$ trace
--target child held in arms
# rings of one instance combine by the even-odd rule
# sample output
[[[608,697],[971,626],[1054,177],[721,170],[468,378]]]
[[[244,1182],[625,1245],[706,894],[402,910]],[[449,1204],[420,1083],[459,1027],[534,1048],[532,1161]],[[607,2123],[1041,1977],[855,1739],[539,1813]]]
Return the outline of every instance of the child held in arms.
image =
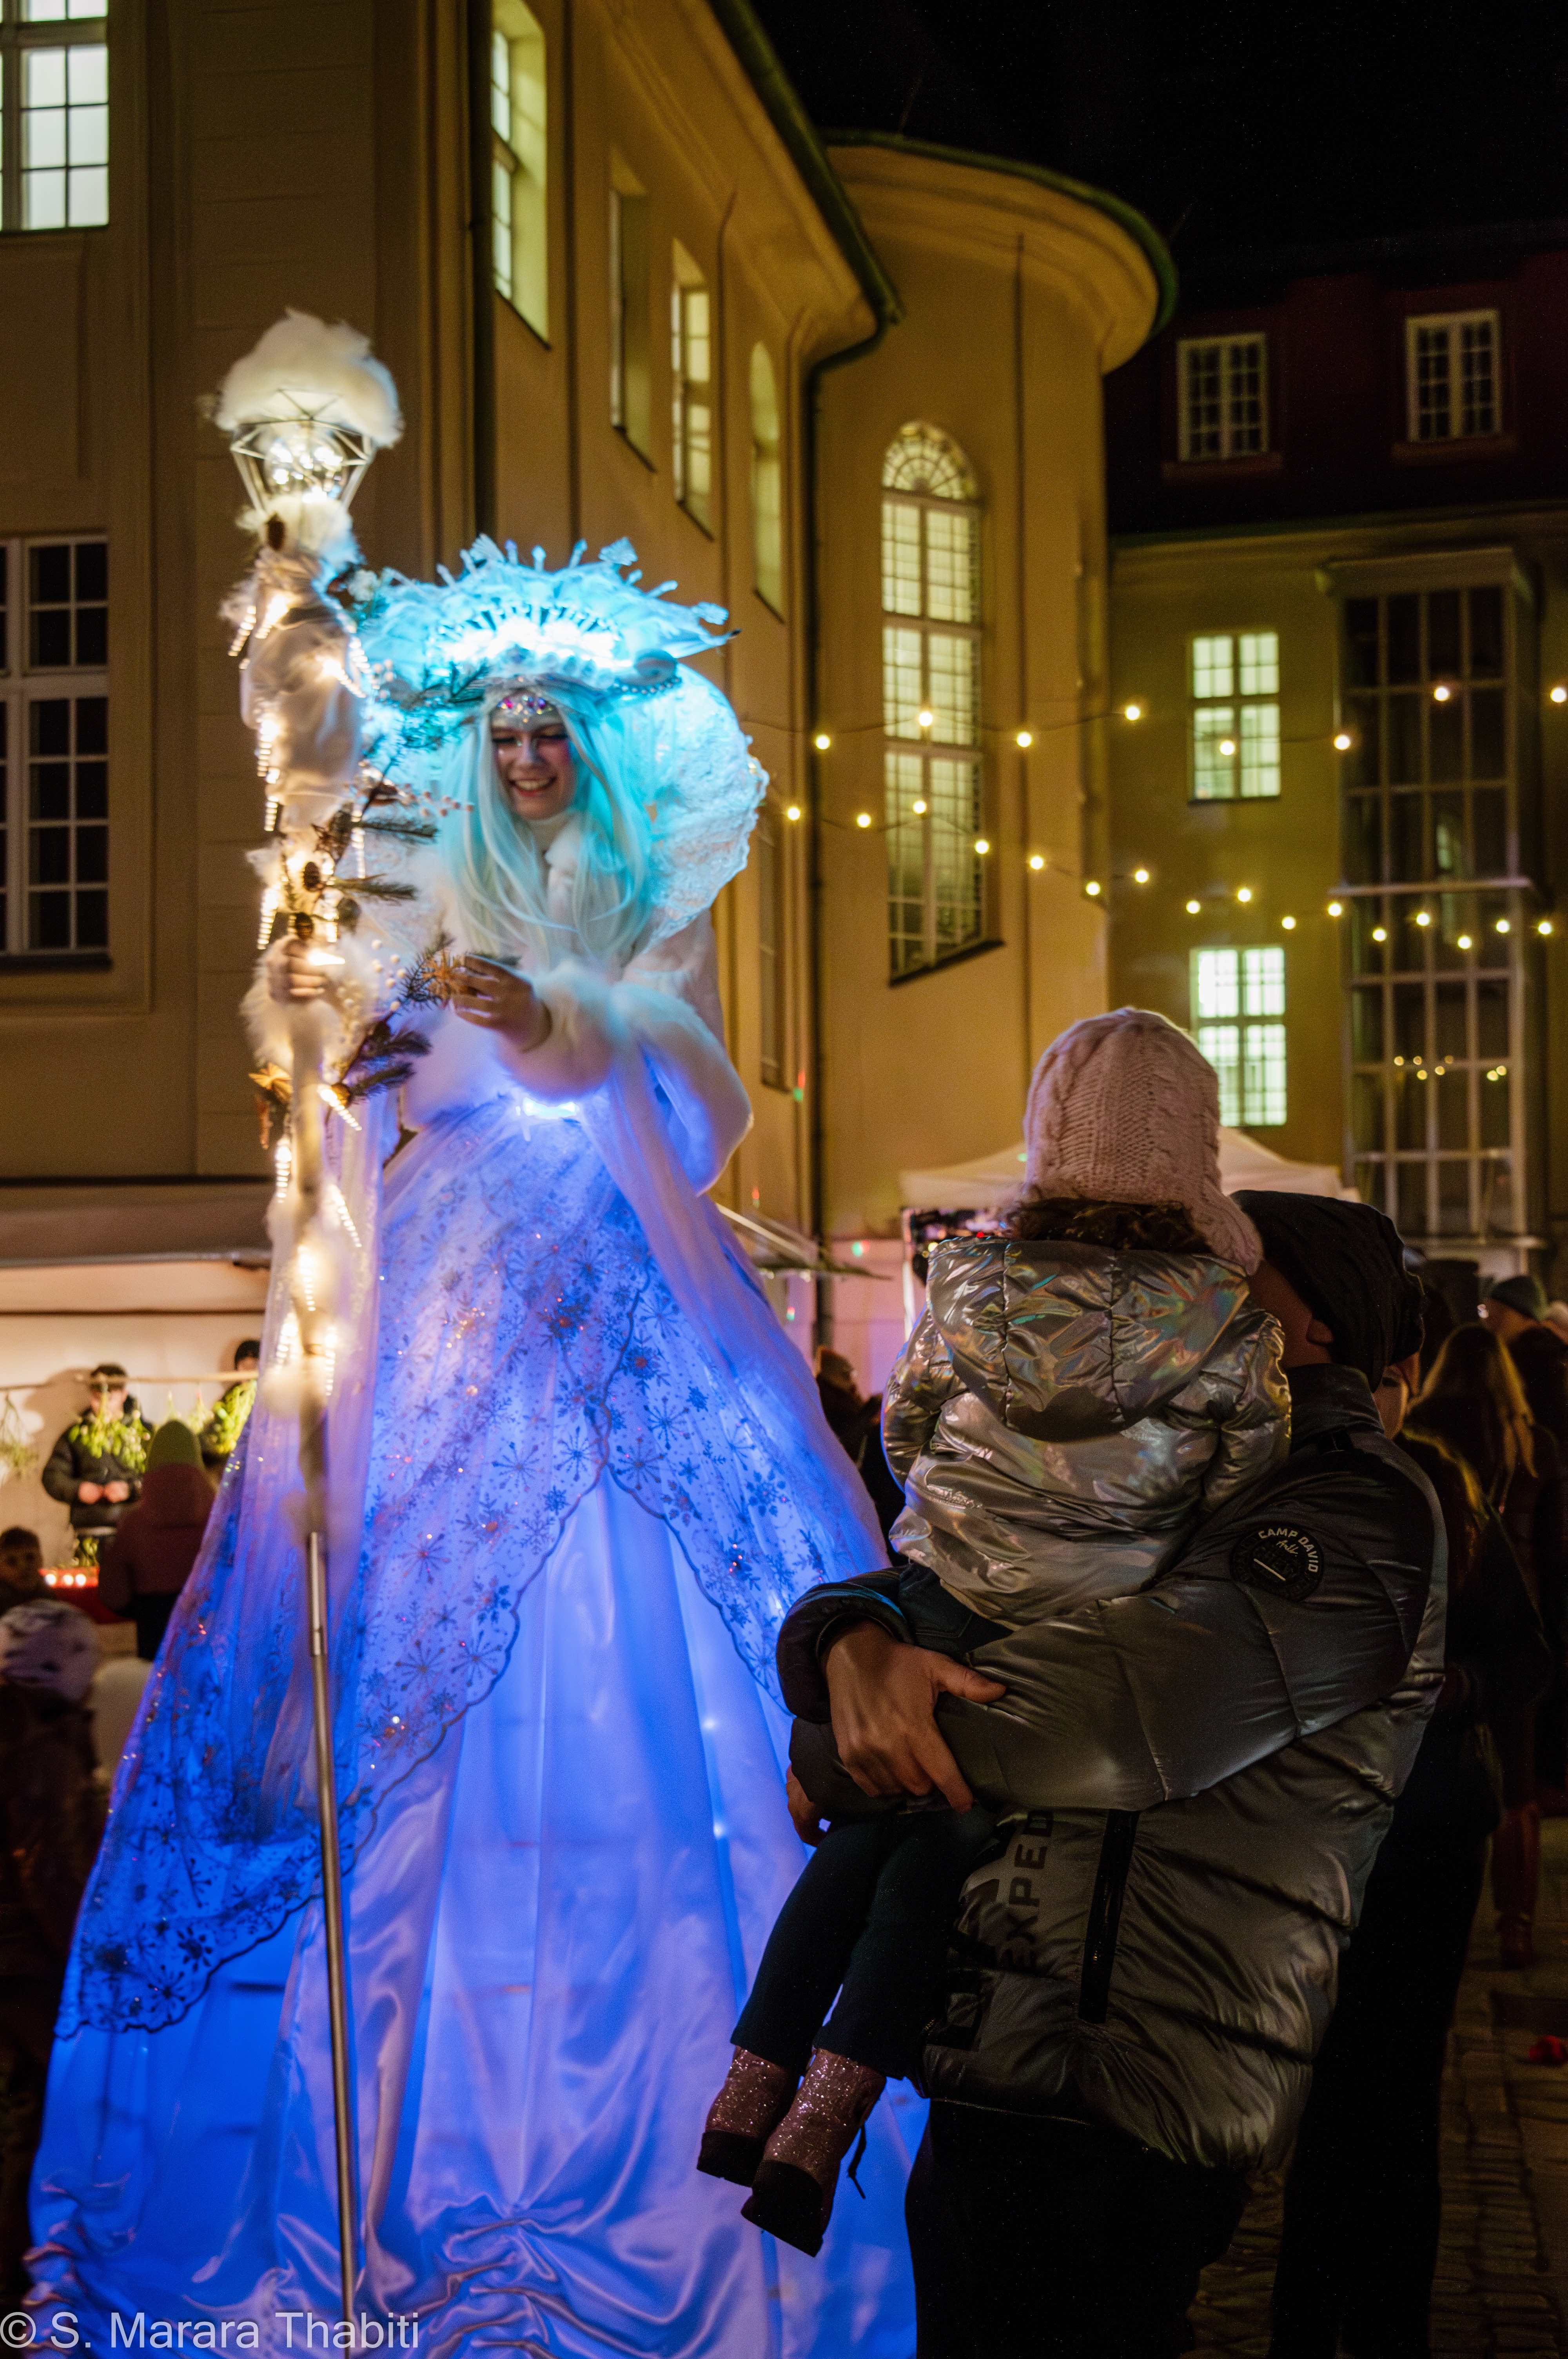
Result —
[[[1257,1230],[1220,1188],[1217,1076],[1188,1038],[1158,1014],[1127,1008],[1070,1027],[1041,1058],[1028,1095],[1026,1183],[998,1236],[948,1238],[932,1255],[927,1308],[892,1375],[882,1411],[887,1454],[907,1500],[893,1531],[898,1602],[925,1646],[960,1658],[1011,1628],[1142,1587],[1183,1546],[1196,1521],[1274,1467],[1288,1449],[1289,1407],[1275,1323],[1249,1301],[1248,1277],[1262,1257]],[[735,2060],[708,2118],[698,2168],[752,2188],[743,2215],[803,2251],[819,2249],[840,2165],[888,2077],[915,2077],[963,1882],[998,1846],[990,1813],[859,1796],[822,1732],[796,1723],[795,1759],[813,1801],[833,1793],[831,1822],[779,1918],[735,2032]]]

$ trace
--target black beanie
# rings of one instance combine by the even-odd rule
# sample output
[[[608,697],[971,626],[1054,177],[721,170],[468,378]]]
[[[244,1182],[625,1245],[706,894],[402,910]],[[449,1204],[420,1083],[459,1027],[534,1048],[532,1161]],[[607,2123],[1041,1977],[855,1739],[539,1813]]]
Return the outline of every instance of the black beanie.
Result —
[[[1389,1365],[1419,1351],[1423,1332],[1420,1281],[1405,1268],[1402,1242],[1392,1222],[1381,1212],[1365,1203],[1316,1196],[1248,1190],[1235,1199],[1259,1229],[1266,1258],[1334,1335],[1331,1355],[1336,1362],[1360,1369],[1375,1389]]]

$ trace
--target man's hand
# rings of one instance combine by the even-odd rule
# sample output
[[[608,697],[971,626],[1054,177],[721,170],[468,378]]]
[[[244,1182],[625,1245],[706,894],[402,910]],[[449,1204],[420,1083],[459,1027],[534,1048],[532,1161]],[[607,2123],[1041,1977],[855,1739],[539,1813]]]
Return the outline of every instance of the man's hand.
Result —
[[[934,1719],[936,1701],[944,1692],[979,1702],[993,1701],[1006,1692],[1005,1686],[932,1651],[900,1643],[873,1623],[857,1623],[831,1645],[824,1665],[838,1756],[858,1786],[869,1795],[926,1794],[936,1788],[955,1810],[968,1810],[974,1799]]]
[[[786,1777],[786,1799],[792,1821],[802,1842],[813,1848],[819,1843],[825,1831],[822,1815],[811,1801],[792,1767]]]
[[[82,1481],[78,1484],[77,1496],[81,1503],[90,1505],[98,1503],[103,1495],[103,1489],[102,1485],[87,1481]]]
[[[457,970],[454,1006],[459,1016],[475,1025],[501,1033],[515,1049],[525,1052],[542,1045],[551,1030],[551,1014],[527,980],[493,961],[470,954]]]
[[[116,1480],[109,1483],[103,1488],[102,1495],[105,1501],[115,1504],[121,1504],[130,1496],[129,1484],[122,1481]]]

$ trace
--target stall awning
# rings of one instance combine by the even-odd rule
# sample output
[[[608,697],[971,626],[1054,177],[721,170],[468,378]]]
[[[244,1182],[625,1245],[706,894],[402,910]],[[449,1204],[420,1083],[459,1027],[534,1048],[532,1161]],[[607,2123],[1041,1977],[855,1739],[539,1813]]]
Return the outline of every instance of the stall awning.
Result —
[[[905,1210],[925,1212],[977,1211],[994,1207],[1017,1191],[1023,1180],[1025,1153],[1021,1146],[949,1167],[911,1170],[901,1173],[901,1201]],[[1220,1169],[1222,1184],[1228,1193],[1249,1189],[1339,1197],[1356,1195],[1356,1190],[1345,1188],[1334,1166],[1292,1162],[1239,1131],[1220,1129]]]
[[[266,1266],[271,1256],[265,1215],[273,1190],[266,1180],[20,1188],[0,1190],[0,1267],[18,1268],[103,1263],[225,1261],[243,1266]]]

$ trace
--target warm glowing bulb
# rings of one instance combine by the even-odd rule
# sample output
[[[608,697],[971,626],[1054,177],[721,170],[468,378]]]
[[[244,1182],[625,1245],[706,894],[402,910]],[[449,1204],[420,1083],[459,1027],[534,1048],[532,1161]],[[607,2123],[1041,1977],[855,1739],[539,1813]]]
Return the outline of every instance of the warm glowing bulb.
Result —
[[[1044,870],[1046,864],[1044,857],[1037,853],[1030,856],[1028,864],[1032,871],[1039,872]]]
[[[1383,943],[1387,941],[1388,936],[1386,928],[1379,926],[1372,929],[1372,940],[1377,942]]]
[[[1341,752],[1349,751],[1353,743],[1349,733],[1342,730],[1335,734],[1333,743],[1335,749]]]
[[[1551,688],[1550,700],[1555,704],[1562,704],[1568,701],[1568,686],[1560,683]]]
[[[1495,921],[1495,929],[1498,934],[1505,935],[1509,934],[1511,930],[1510,921],[1506,918],[1500,918]]]
[[[1472,946],[1472,937],[1467,933],[1462,933],[1457,938],[1457,947],[1463,951],[1469,951]]]
[[[932,728],[934,722],[934,712],[929,707],[923,707],[918,712],[916,716],[918,725],[923,729]]]
[[[1283,930],[1293,930],[1296,926],[1296,919],[1292,915],[1286,915],[1280,919]]]
[[[786,807],[785,816],[790,822],[797,822],[802,816],[801,808],[797,805],[792,804]]]
[[[1150,880],[1150,873],[1146,867],[1141,867],[1134,871],[1134,881],[1140,885],[1146,885]]]
[[[1101,886],[1098,881],[1091,879],[1087,881],[1084,888],[1087,895],[1091,897],[1098,897],[1101,892]]]
[[[990,847],[989,840],[984,838],[975,840],[974,849],[977,854],[982,856],[989,853]]]
[[[1555,930],[1552,920],[1548,919],[1542,919],[1537,921],[1536,930],[1541,937],[1550,937]]]
[[[1439,682],[1433,689],[1433,701],[1443,704],[1449,701],[1453,691],[1447,683]]]
[[[1234,756],[1236,750],[1236,740],[1227,737],[1219,740],[1217,749],[1221,756],[1227,757]]]
[[[1188,899],[1184,905],[1186,913],[1191,916],[1199,915],[1201,904],[1195,899]]]
[[[869,830],[872,824],[871,815],[867,812],[860,812],[856,818],[856,826],[862,830]]]
[[[927,805],[925,799],[915,799],[912,805],[912,810],[915,816],[924,816],[927,809]]]
[[[1327,914],[1332,918],[1337,919],[1343,915],[1343,904],[1336,900],[1330,902],[1327,906]]]
[[[1124,718],[1130,722],[1136,722],[1142,717],[1142,708],[1138,702],[1130,702],[1124,708]]]
[[[1236,897],[1238,902],[1245,905],[1250,903],[1253,897],[1252,888],[1244,886],[1238,889]]]
[[[1016,734],[1016,743],[1020,749],[1027,750],[1033,743],[1033,732],[1026,728],[1020,728]]]
[[[820,752],[825,752],[830,749],[832,741],[829,734],[824,731],[819,731],[814,736],[813,743],[816,749]]]
[[[1423,909],[1415,913],[1414,921],[1418,927],[1425,928],[1430,926],[1432,920],[1430,912]]]

